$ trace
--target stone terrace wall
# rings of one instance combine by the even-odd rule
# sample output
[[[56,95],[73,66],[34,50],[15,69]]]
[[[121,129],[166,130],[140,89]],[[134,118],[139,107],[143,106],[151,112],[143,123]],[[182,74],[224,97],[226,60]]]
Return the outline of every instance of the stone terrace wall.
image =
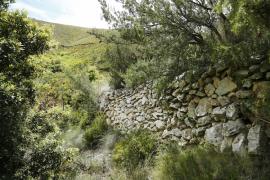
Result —
[[[261,92],[266,90],[270,85],[270,66],[267,62],[258,65],[254,65],[250,67],[233,72],[230,68],[223,67],[215,68],[211,68],[198,79],[194,83],[194,72],[186,72],[177,77],[173,83],[169,85],[164,96],[160,97],[152,91],[150,86],[141,86],[133,90],[120,90],[106,93],[102,99],[101,108],[106,114],[108,118],[107,122],[115,128],[128,132],[141,128],[147,129],[159,134],[161,139],[177,141],[180,146],[205,143],[206,142],[219,147],[221,151],[228,149],[240,153],[248,151],[253,154],[259,154],[263,151],[264,144],[269,142],[269,138],[264,133],[269,132],[268,127],[262,123],[255,122],[257,118],[247,114],[242,106],[250,96],[258,99],[263,97]]]

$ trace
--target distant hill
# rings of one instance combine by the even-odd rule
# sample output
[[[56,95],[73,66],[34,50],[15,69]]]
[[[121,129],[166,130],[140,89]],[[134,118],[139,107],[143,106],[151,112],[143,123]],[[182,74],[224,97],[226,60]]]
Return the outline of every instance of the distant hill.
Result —
[[[63,46],[75,46],[82,45],[93,44],[98,43],[98,41],[94,36],[89,34],[89,32],[94,30],[104,32],[108,31],[110,30],[100,29],[94,29],[79,27],[75,26],[67,25],[60,24],[47,22],[38,20],[33,20],[43,25],[48,25],[53,27],[53,35],[56,40]]]

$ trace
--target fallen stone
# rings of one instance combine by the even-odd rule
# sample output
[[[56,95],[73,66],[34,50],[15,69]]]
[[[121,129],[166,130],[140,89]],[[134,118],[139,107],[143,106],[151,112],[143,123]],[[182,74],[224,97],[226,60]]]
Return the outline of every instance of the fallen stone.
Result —
[[[223,124],[223,135],[229,137],[227,136],[232,136],[237,134],[241,132],[241,130],[245,128],[245,124],[243,123],[241,119],[239,119],[235,121],[228,121],[228,122]]]
[[[216,94],[220,96],[225,95],[233,91],[237,88],[237,86],[230,78],[226,77],[227,78],[222,79],[219,84],[219,85],[216,90],[216,92],[215,90]]]
[[[219,88],[218,87],[220,83],[220,79],[216,77],[211,78],[213,79],[213,84],[215,88]]]

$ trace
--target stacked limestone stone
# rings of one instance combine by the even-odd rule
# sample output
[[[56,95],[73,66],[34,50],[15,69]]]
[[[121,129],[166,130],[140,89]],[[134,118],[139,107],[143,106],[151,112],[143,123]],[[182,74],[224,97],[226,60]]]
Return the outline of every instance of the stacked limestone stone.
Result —
[[[250,153],[257,154],[261,153],[262,148],[262,144],[268,140],[265,134],[266,126],[256,121],[256,117],[250,116],[244,113],[240,107],[242,102],[251,97],[258,98],[262,98],[262,91],[270,86],[270,66],[267,62],[258,65],[254,65],[244,69],[233,72],[230,68],[223,67],[215,68],[209,68],[207,72],[203,73],[198,80],[194,81],[194,72],[186,72],[176,78],[174,82],[169,86],[164,96],[160,98],[152,91],[150,86],[141,86],[133,90],[124,90],[111,92],[106,95],[105,102],[102,106],[108,117],[108,122],[114,127],[126,131],[130,131],[142,128],[159,133],[161,138],[176,141],[182,146],[204,143],[206,142],[219,147],[221,151],[228,149],[240,153],[248,151]],[[167,106],[161,105],[161,102],[166,102]]]

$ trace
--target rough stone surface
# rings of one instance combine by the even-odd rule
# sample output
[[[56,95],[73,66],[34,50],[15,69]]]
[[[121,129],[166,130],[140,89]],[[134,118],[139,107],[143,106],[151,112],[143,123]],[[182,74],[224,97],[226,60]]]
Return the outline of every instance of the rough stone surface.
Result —
[[[243,133],[241,133],[237,135],[234,139],[232,143],[232,151],[236,153],[243,154],[246,152],[246,135]]]
[[[230,78],[226,77],[227,78],[222,79],[219,84],[216,90],[216,94],[218,94],[220,96],[225,95],[233,91],[237,88],[237,86]]]
[[[198,105],[195,110],[195,114],[197,117],[201,117],[207,115],[205,114],[211,113],[212,109],[212,106],[208,98],[204,98],[200,100]]]
[[[230,68],[226,68],[219,72],[214,69],[208,70],[196,81],[193,70],[176,77],[174,81],[167,86],[162,96],[158,96],[149,84],[139,86],[134,89],[125,89],[112,91],[104,93],[101,97],[100,104],[100,109],[107,115],[106,122],[114,128],[127,133],[131,132],[140,128],[144,128],[157,134],[162,141],[172,140],[177,142],[181,146],[200,144],[207,142],[216,146],[222,151],[229,149],[237,153],[241,153],[247,149],[249,153],[256,154],[260,154],[263,146],[262,126],[256,126],[252,127],[251,123],[257,124],[258,120],[248,109],[253,104],[247,104],[246,98],[251,97],[262,103],[270,92],[270,73],[268,80],[267,76],[268,70],[261,70],[262,65],[255,71],[241,71],[239,76],[234,80],[228,76],[234,75]],[[261,79],[250,77],[258,73],[263,73]],[[249,119],[245,125],[240,119]],[[265,132],[270,138],[270,130]],[[242,106],[247,106],[246,112]],[[269,116],[262,116],[267,118]]]
[[[208,95],[206,96],[211,96],[215,93],[215,89],[214,85],[210,84],[207,84],[204,89],[206,94]]]
[[[261,153],[260,149],[261,151],[261,145],[262,133],[262,129],[261,125],[257,125],[255,126],[250,128],[250,129],[248,133],[247,140],[248,138],[248,153],[253,154],[259,154]]]
[[[235,121],[228,121],[228,122],[223,124],[223,132],[224,136],[232,136],[239,133],[241,130],[245,128],[245,126],[243,122],[241,122],[243,121],[239,119]]]
[[[220,124],[217,124],[210,128],[205,131],[205,137],[204,137],[207,142],[216,146],[219,146],[222,142],[223,138],[222,133],[223,126],[221,122]]]

